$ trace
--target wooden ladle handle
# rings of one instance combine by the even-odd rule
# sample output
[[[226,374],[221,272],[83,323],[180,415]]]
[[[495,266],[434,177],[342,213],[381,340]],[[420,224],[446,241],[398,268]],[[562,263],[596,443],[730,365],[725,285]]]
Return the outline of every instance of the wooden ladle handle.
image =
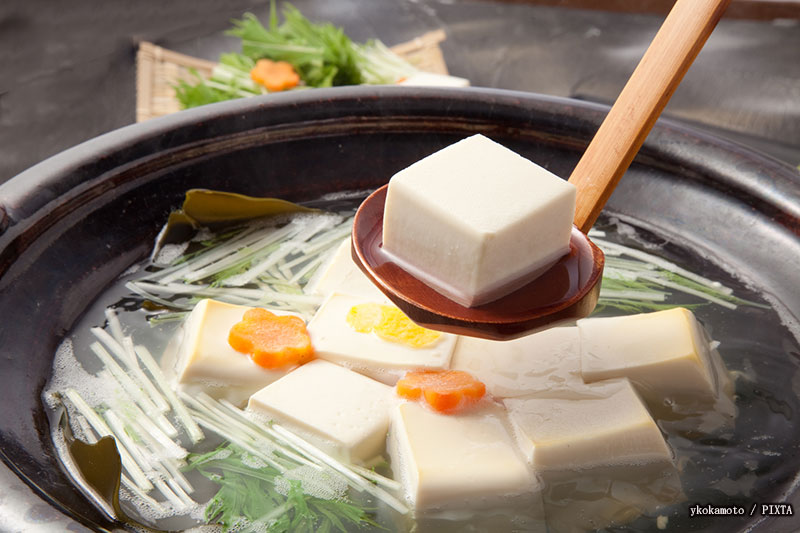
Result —
[[[574,224],[585,233],[591,228],[620,179],[627,169],[662,111],[729,4],[731,0],[677,0],[661,27],[568,180],[578,188]]]

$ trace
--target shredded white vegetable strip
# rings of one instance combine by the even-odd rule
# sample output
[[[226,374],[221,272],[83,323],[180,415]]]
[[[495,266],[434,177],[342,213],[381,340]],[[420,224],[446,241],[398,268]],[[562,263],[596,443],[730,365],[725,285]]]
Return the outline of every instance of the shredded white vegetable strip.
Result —
[[[181,396],[195,411],[194,415],[198,422],[205,425],[220,435],[224,436],[247,451],[263,460],[268,464],[283,473],[289,469],[281,464],[273,458],[272,453],[274,448],[270,443],[258,442],[258,439],[251,436],[237,428],[232,426],[231,421],[219,415],[213,407],[213,400],[200,394],[196,399],[186,395]],[[266,447],[258,446],[265,443]]]
[[[137,363],[133,349],[132,342],[128,336],[117,339],[101,328],[95,327],[90,330],[131,373],[130,380],[123,381],[123,386],[143,389],[147,392],[146,401],[148,405],[152,404],[153,410],[143,407],[150,415],[157,416],[168,411],[169,407],[167,403],[154,387],[152,383],[145,375]],[[91,348],[102,360],[108,352],[98,352]],[[122,369],[117,366],[117,368],[108,367],[110,371],[115,374]],[[174,429],[170,425],[165,425],[169,433],[174,433]],[[111,316],[116,317],[113,311],[105,313],[107,317]],[[110,326],[113,332],[113,323],[110,319]],[[120,327],[118,334],[122,335]]]
[[[667,294],[663,292],[639,290],[622,290],[604,289],[601,285],[600,298],[611,299],[622,299],[648,301],[657,302],[661,302],[666,300]]]
[[[172,480],[168,474],[168,470],[177,471],[171,464],[171,460],[153,463],[143,454],[139,446],[135,443],[127,432],[122,421],[111,410],[107,410],[103,415],[106,420],[114,431],[114,435],[131,455],[147,477],[166,498],[174,503],[178,502],[178,508],[184,508],[188,505],[198,505],[187,496],[182,499],[166,486],[172,486]],[[193,490],[183,475],[178,473],[188,487]],[[163,484],[166,477],[167,485]],[[185,491],[180,492],[185,495]]]
[[[125,336],[114,309],[108,308],[106,314],[110,333],[100,328],[93,328],[92,332],[100,342],[91,343],[90,349],[104,365],[97,375],[115,386],[118,392],[111,405],[102,405],[93,409],[74,388],[63,391],[62,395],[77,411],[77,423],[88,440],[95,441],[93,431],[102,436],[115,437],[124,471],[121,480],[123,486],[140,501],[160,513],[166,512],[164,503],[180,512],[185,512],[199,505],[188,496],[195,490],[180,470],[188,453],[175,439],[179,433],[164,415],[171,411],[194,444],[204,437],[201,429],[175,394],[149,351],[144,346],[135,346],[131,337]],[[161,493],[166,502],[158,502],[147,494],[154,489]]]
[[[635,249],[600,239],[593,239],[593,242],[603,250],[608,256],[615,253],[635,258],[665,270],[682,276],[695,282],[721,293],[729,295],[733,292],[731,288],[724,286],[717,281],[710,280],[654,255]]]
[[[242,288],[223,288],[206,285],[192,285],[176,283],[161,285],[149,282],[130,282],[144,292],[152,291],[152,294],[159,294],[172,296],[181,295],[214,296],[231,295],[254,301],[263,300],[268,301],[272,298],[284,300],[291,303],[312,304],[318,305],[321,301],[321,297],[315,295],[295,294],[258,289]]]
[[[350,235],[352,229],[353,217],[348,218],[338,226],[330,231],[322,234],[308,242],[306,247],[301,249],[303,257],[311,256],[320,252],[328,248],[332,245],[338,245],[341,240]]]
[[[174,479],[179,486],[187,493],[190,494],[194,492],[194,487],[190,484],[188,480],[179,469],[179,467],[184,465],[173,461],[164,461],[159,464],[164,470],[163,475],[168,479]]]
[[[223,280],[223,284],[227,286],[241,286],[252,282],[261,274],[271,267],[275,265],[280,261],[293,253],[297,252],[301,244],[321,231],[329,228],[332,221],[328,216],[319,220],[298,232],[289,240],[282,243],[276,251],[257,264],[250,267],[245,273]]]
[[[113,379],[117,381],[125,392],[139,405],[144,412],[151,416],[157,416],[162,414],[147,396],[141,394],[140,389],[127,374],[98,342],[90,344],[90,349],[100,360]]]
[[[296,284],[300,282],[308,274],[318,267],[324,261],[325,257],[323,256],[318,256],[313,260],[308,262],[293,275],[289,271],[289,275],[288,284]]]
[[[74,417],[77,419],[77,423],[81,430],[88,444],[95,444],[97,440],[95,433],[88,421],[84,416],[79,413]]]
[[[289,442],[305,453],[347,477],[353,484],[354,488],[368,492],[382,500],[398,512],[404,514],[408,512],[408,507],[393,496],[378,487],[373,485],[367,480],[354,472],[347,466],[290,432],[278,424],[273,424],[271,428]]]
[[[103,413],[103,417],[111,428],[113,430],[114,436],[118,438],[130,453],[132,457],[150,480],[154,477],[155,468],[144,453],[140,449],[125,429],[123,423],[117,415],[112,410],[107,410]]]
[[[231,239],[224,245],[212,249],[207,253],[188,260],[173,267],[162,270],[152,275],[143,277],[142,279],[158,279],[165,283],[185,277],[195,270],[223,258],[230,253],[241,248],[245,248],[254,242],[258,242],[259,236],[249,237],[259,228],[255,227],[244,229],[238,236]]]
[[[216,400],[201,392],[198,396],[198,401],[207,409],[228,425],[232,426],[240,430],[251,439],[264,443],[268,443],[269,447],[298,463],[313,467],[318,468],[317,464],[296,453],[277,442],[269,439],[269,433],[264,430],[265,428],[255,424],[244,416],[240,416],[241,411],[224,399]]]
[[[176,478],[167,478],[167,484],[177,496],[181,503],[181,507],[185,509],[193,507],[197,505],[197,502],[196,502],[190,498],[182,487],[177,481]]]
[[[184,428],[189,436],[192,443],[196,443],[200,441],[204,438],[202,431],[191,416],[183,403],[178,398],[164,376],[155,360],[146,347],[138,345],[135,348],[135,352],[148,370],[166,399],[174,411],[177,419]]]
[[[297,228],[292,226],[287,226],[269,233],[268,238],[263,238],[260,234],[256,234],[252,240],[243,244],[233,253],[217,260],[201,268],[197,269],[186,275],[184,279],[189,282],[197,281],[218,273],[242,261],[258,257],[266,251],[269,251],[276,242],[285,237],[291,237],[297,232]],[[166,283],[172,280],[170,279],[165,280]],[[220,251],[226,250],[221,247]]]
[[[116,437],[115,433],[109,427],[96,412],[95,412],[75,389],[70,388],[64,391],[64,395],[70,401],[77,411],[82,414],[97,433],[101,436],[109,436]],[[117,439],[118,444],[117,446],[123,468],[126,470],[131,477],[134,484],[141,490],[145,492],[152,490],[153,486],[126,448],[121,442],[121,439]]]
[[[162,413],[168,412],[170,408],[168,403],[157,389],[155,385],[146,375],[138,363],[138,359],[132,339],[130,336],[123,337],[122,344],[129,362],[128,367],[131,372],[137,377],[139,382],[144,388],[151,400]]]
[[[121,323],[113,308],[109,307],[105,309],[105,314],[111,333],[111,335],[116,342],[121,344],[124,334]]]
[[[138,411],[134,405],[130,405],[131,408],[122,413],[126,421],[129,425],[144,441],[150,445],[150,449],[162,457],[177,459],[184,459],[188,453],[185,449],[168,435],[161,430],[155,423]]]
[[[239,427],[245,428],[257,438],[275,439],[275,435],[270,433],[269,424],[256,424],[239,409],[225,399],[221,399],[216,402],[219,407],[215,407],[220,413],[222,417],[228,420],[235,421]],[[302,456],[295,453],[289,448],[284,447],[278,442],[273,442],[274,447],[283,454],[299,463],[316,468],[320,468],[318,464],[309,460]]]
[[[374,471],[355,464],[348,465],[353,471],[365,478],[392,491],[399,491],[403,488],[399,482],[376,473]]]
[[[361,492],[366,492],[383,501],[397,511],[404,514],[409,510],[405,504],[372,482],[372,476],[367,478],[348,465],[342,463],[286,429],[276,424],[255,424],[240,410],[228,403],[217,402],[206,395],[199,394],[196,399],[182,394],[182,398],[195,410],[194,416],[211,430],[215,424],[209,420],[220,416],[220,411],[227,410],[226,420],[231,420],[233,415],[241,424],[229,424],[223,431],[220,427],[216,430],[222,437],[242,447],[251,453],[253,446],[236,426],[247,425],[262,435],[258,442],[263,443],[256,448],[260,449],[268,443],[272,446],[283,444],[281,448],[288,446],[300,453],[317,466],[322,467],[328,472],[338,474],[345,477],[353,488]],[[253,454],[263,459],[261,452]],[[385,486],[391,486],[393,482],[389,481]]]
[[[309,319],[321,303],[321,296],[304,292],[304,286],[330,257],[342,239],[350,234],[352,223],[352,214],[298,214],[283,226],[267,225],[248,227],[229,239],[210,243],[207,247],[184,260],[177,258],[175,264],[126,283],[129,289],[143,298],[168,309],[189,311],[200,298],[213,298],[233,304],[253,306],[269,306],[296,312]],[[165,319],[174,317],[172,313],[162,313]]]
[[[141,490],[128,478],[123,474],[121,477],[121,484],[137,498],[158,513],[161,514],[166,513],[166,509],[157,501]]]
[[[169,502],[177,509],[184,509],[185,505],[183,501],[172,491],[162,479],[157,479],[154,483],[156,487],[162,495],[166,497]]]
[[[721,306],[732,310],[737,308],[736,304],[721,299],[702,291],[696,290],[662,278],[654,275],[642,274],[639,278],[656,282],[665,287],[672,288],[698,297]]]

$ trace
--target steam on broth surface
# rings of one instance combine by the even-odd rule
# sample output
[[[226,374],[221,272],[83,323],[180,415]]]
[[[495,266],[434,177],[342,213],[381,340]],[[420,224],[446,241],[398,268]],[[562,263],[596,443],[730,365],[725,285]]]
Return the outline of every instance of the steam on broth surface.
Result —
[[[279,222],[256,222],[239,231],[201,232],[192,243],[163,245],[154,259],[133,267],[93,305],[59,350],[44,400],[53,408],[66,404],[75,435],[90,442],[103,435],[77,403],[81,397],[115,435],[118,423],[136,451],[123,465],[122,507],[139,522],[165,529],[190,528],[206,522],[202,515],[234,525],[240,508],[230,502],[237,490],[264,493],[258,508],[248,510],[255,522],[237,522],[240,530],[316,530],[322,525],[359,531],[382,528],[393,530],[538,530],[565,531],[620,527],[628,531],[655,531],[662,527],[695,530],[736,527],[736,516],[715,524],[711,518],[688,518],[692,504],[744,505],[752,501],[780,501],[781,487],[796,469],[789,453],[799,436],[787,429],[800,403],[793,379],[798,367],[786,353],[800,353],[796,339],[751,289],[694,252],[656,235],[610,219],[597,225],[594,236],[610,259],[596,316],[617,316],[687,306],[710,334],[709,353],[720,354],[725,366],[714,369],[721,381],[733,376],[736,418],[730,405],[683,412],[666,396],[661,403],[626,382],[602,381],[584,386],[599,398],[619,397],[623,405],[645,396],[642,410],[631,412],[631,420],[654,421],[648,439],[664,434],[668,452],[653,440],[646,468],[620,469],[611,464],[581,465],[533,469],[521,442],[542,410],[563,412],[571,397],[553,393],[543,399],[523,383],[542,384],[539,372],[583,388],[583,378],[568,367],[572,327],[545,334],[562,339],[533,339],[550,350],[529,373],[489,368],[521,359],[526,351],[498,353],[481,360],[469,355],[470,340],[439,357],[443,367],[463,368],[486,382],[489,395],[464,415],[436,414],[422,404],[408,402],[393,416],[383,462],[348,463],[351,458],[317,442],[313,431],[287,431],[297,424],[288,413],[275,425],[265,420],[266,412],[247,413],[240,409],[260,386],[239,384],[234,395],[210,373],[181,381],[180,375],[170,375],[179,353],[181,322],[201,297],[296,313],[311,321],[312,342],[324,336],[358,335],[346,324],[327,326],[313,318],[328,291],[351,293],[348,309],[360,302],[382,302],[380,293],[351,272],[325,269],[349,231],[350,217],[360,196],[317,202],[327,213],[287,216]],[[446,446],[431,456],[443,465],[449,449],[459,455],[453,479],[472,479],[466,454],[481,452],[470,443],[502,433],[489,444],[502,447],[510,462],[508,483],[488,491],[493,475],[473,494],[424,490],[411,479],[431,459],[408,450],[421,446]],[[401,375],[366,353],[336,357],[341,347],[317,348],[318,356],[389,388]],[[183,382],[175,394],[185,413],[174,407],[145,358],[153,353],[170,384]],[[240,255],[192,265],[200,250],[232,244]],[[448,439],[428,444],[415,434],[435,432],[439,424],[450,427]],[[156,429],[130,426],[137,413],[146,413]],[[265,225],[278,235],[271,243],[258,238]],[[460,500],[485,509],[475,514],[452,503]],[[474,419],[469,426],[458,423],[459,416]],[[478,343],[472,352],[491,351]]]

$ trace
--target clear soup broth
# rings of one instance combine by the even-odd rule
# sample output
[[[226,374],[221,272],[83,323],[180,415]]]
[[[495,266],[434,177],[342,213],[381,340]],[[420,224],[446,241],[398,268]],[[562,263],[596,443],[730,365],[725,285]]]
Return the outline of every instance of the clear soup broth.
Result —
[[[710,301],[691,292],[672,287],[622,287],[606,281],[595,316],[616,316],[672,306],[688,306],[718,344],[718,351],[734,379],[736,415],[732,424],[709,433],[702,430],[707,415],[678,420],[660,419],[656,420],[673,452],[682,493],[658,507],[631,514],[616,522],[576,513],[564,523],[563,518],[531,527],[553,531],[590,530],[596,525],[605,530],[636,531],[732,531],[756,520],[762,509],[754,504],[782,502],[800,467],[796,453],[800,435],[800,424],[795,423],[800,403],[798,392],[798,340],[756,288],[714,264],[710,259],[682,243],[605,216],[595,227],[594,239],[647,253],[729,288],[738,300],[734,305]],[[60,348],[44,398],[53,411],[54,440],[63,459],[68,454],[55,416],[67,389],[75,389],[91,407],[100,406],[120,392],[109,386],[109,371],[91,347],[99,340],[92,328],[113,329],[106,310],[112,308],[124,333],[159,359],[181,326],[181,320],[151,320],[177,311],[134,292],[125,284],[153,272],[151,260],[132,267],[91,306]],[[164,530],[188,529],[205,525],[204,507],[219,492],[220,485],[192,468],[181,475],[192,492],[171,471],[163,472],[162,480],[170,479],[175,503],[156,488],[145,494],[160,505],[156,508],[123,484],[120,501],[125,512],[136,522]],[[342,528],[355,531],[403,531],[415,529],[414,519],[404,515],[380,498],[351,489],[345,491],[355,507],[365,509],[369,521],[357,525],[344,521]],[[536,530],[511,517],[496,518],[489,512],[463,519],[463,513],[453,512],[446,517],[420,521],[420,529],[465,531]],[[175,442],[190,453],[201,454],[214,451],[224,440],[204,426],[205,439],[195,444],[173,417],[168,419],[176,429]],[[101,435],[70,401],[65,402],[75,436],[91,442]],[[361,197],[346,197],[322,200],[313,205],[341,214],[334,224],[345,224]],[[635,300],[636,291],[669,293],[664,300]],[[288,525],[273,518],[252,530],[286,530]],[[710,506],[729,509],[733,515],[717,516],[696,510]],[[377,464],[373,471],[392,478],[392,464]],[[390,485],[384,489],[403,503],[404,495]],[[560,504],[569,508],[571,495],[558,494]],[[304,311],[313,315],[314,301],[302,301]],[[593,508],[576,500],[574,510]],[[320,526],[311,522],[302,525],[310,531]],[[307,281],[314,270],[302,274]],[[247,530],[248,524],[241,523],[239,530]],[[545,498],[557,497],[544,491]]]

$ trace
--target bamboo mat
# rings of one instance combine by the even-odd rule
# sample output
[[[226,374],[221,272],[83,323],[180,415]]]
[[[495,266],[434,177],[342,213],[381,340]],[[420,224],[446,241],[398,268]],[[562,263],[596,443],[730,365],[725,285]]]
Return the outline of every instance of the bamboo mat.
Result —
[[[149,42],[140,42],[136,60],[136,118],[137,122],[179,111],[181,108],[175,96],[174,85],[181,80],[189,82],[194,81],[193,71],[205,79],[210,77],[216,63],[166,49]],[[407,42],[391,47],[391,49],[421,71],[443,74],[449,74],[439,44],[447,37],[442,29],[427,33]]]

